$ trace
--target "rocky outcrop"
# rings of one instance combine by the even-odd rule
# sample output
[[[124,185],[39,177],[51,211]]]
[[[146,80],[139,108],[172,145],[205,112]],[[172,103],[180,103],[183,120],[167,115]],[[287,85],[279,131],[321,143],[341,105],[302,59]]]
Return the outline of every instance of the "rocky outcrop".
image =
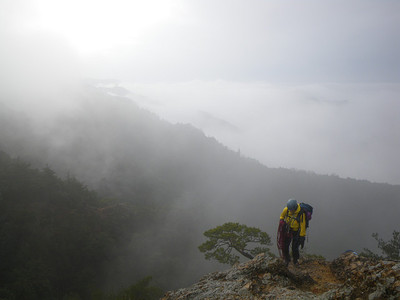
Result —
[[[378,261],[359,256],[352,253],[347,253],[334,260],[331,264],[331,268],[336,277],[343,282],[346,289],[353,299],[359,298],[362,299],[400,299],[400,262],[388,261]]]
[[[206,275],[197,283],[190,287],[166,293],[162,300],[183,299],[191,299],[195,300],[208,299],[310,299],[400,299],[400,263],[388,261],[373,261],[359,256],[353,253],[347,253],[332,262],[315,259],[303,260],[299,266],[286,266],[280,259],[267,257],[263,254],[245,263],[237,265],[231,269],[221,272],[217,272]]]

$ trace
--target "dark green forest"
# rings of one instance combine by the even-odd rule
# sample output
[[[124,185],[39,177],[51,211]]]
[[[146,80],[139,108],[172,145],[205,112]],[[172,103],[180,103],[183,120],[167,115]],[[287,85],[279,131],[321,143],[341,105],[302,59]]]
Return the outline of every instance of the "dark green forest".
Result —
[[[62,299],[66,297],[88,299],[104,284],[106,270],[111,267],[107,265],[121,255],[120,250],[130,243],[133,231],[142,231],[148,222],[152,222],[154,214],[132,204],[110,199],[102,199],[74,178],[70,177],[62,180],[49,168],[41,170],[35,169],[19,159],[11,159],[7,154],[0,152],[0,259],[0,299]]]
[[[117,293],[150,276],[154,285],[168,290],[190,285],[206,273],[227,267],[207,260],[197,247],[206,240],[202,234],[207,230],[229,221],[259,228],[274,240],[280,214],[288,199],[293,198],[309,203],[315,208],[305,249],[309,252],[333,258],[346,250],[376,249],[376,242],[370,235],[376,231],[386,240],[392,231],[399,229],[400,186],[281,168],[270,168],[227,148],[216,140],[190,125],[169,123],[140,108],[130,99],[112,96],[91,86],[85,86],[81,91],[69,95],[72,106],[58,108],[36,107],[37,114],[5,103],[0,104],[0,149],[1,153],[0,238],[2,288],[0,298],[11,299],[13,294],[17,299],[62,299],[67,296],[88,299],[93,292]]]

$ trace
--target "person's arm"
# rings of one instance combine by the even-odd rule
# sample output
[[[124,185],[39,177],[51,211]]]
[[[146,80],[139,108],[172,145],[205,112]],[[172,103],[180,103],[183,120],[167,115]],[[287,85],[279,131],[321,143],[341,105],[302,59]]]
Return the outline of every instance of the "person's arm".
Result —
[[[302,250],[304,247],[306,232],[306,216],[304,212],[302,216],[300,219],[300,229],[299,244],[301,247]]]
[[[288,208],[286,207],[285,207],[282,212],[280,216],[280,220],[284,220],[284,219],[287,214],[287,212]]]
[[[300,219],[300,237],[305,237],[306,235],[306,216],[304,212],[302,216]]]

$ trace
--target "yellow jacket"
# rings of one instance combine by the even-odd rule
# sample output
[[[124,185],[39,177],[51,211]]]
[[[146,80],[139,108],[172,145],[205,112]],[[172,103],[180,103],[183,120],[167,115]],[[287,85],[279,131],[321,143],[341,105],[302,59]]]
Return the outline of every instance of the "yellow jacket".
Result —
[[[300,225],[297,220],[298,214],[299,214],[301,209],[299,204],[296,210],[297,211],[291,212],[286,206],[283,210],[281,214],[280,219],[285,221],[293,231],[298,231],[300,226],[300,236],[304,237],[306,234],[306,219],[304,212],[303,213],[301,217],[300,215]]]

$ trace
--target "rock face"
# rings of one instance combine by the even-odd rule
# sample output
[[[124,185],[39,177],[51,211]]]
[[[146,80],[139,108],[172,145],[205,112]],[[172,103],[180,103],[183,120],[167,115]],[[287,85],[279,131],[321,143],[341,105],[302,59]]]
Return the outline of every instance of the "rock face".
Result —
[[[181,299],[250,299],[254,300],[259,299],[369,299],[400,299],[400,263],[388,261],[374,261],[357,255],[353,253],[345,253],[330,263],[323,260],[313,259],[300,261],[300,265],[286,267],[280,259],[266,257],[265,255],[260,255],[252,260],[234,267],[226,271],[212,273],[205,276],[197,283],[190,287],[166,293],[162,300]]]
[[[331,263],[331,268],[336,277],[344,283],[349,291],[351,291],[351,296],[354,298],[367,299],[400,299],[400,262],[388,261],[374,261],[364,257],[360,257],[352,253],[343,255],[338,258]]]

